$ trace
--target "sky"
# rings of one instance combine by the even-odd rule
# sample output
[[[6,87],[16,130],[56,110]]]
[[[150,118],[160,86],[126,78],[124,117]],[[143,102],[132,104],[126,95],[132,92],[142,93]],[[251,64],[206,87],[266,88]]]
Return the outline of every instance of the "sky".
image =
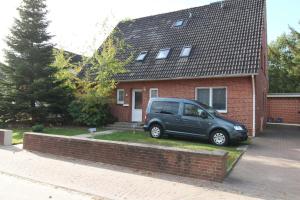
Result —
[[[90,54],[93,50],[97,48],[103,39],[103,35],[102,26],[105,21],[112,27],[116,25],[119,20],[126,19],[132,19],[145,16],[173,11],[208,4],[219,0],[108,0],[48,0],[47,2],[49,13],[48,18],[51,22],[49,28],[49,32],[56,37],[51,40],[58,48],[62,48],[66,50],[81,54]],[[288,27],[289,25],[299,30],[300,26],[298,23],[300,20],[300,0],[267,0],[268,42],[275,40],[281,34],[289,31]],[[10,29],[14,22],[14,18],[18,16],[16,9],[22,0],[0,0],[0,62],[5,62],[3,49],[6,49],[5,40],[6,36],[10,33]]]

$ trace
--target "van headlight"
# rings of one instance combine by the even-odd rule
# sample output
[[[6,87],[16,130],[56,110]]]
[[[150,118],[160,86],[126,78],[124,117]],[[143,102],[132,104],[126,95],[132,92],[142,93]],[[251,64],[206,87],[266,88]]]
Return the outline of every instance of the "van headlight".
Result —
[[[242,131],[243,129],[241,126],[237,125],[236,126],[235,124],[234,129],[238,131]]]

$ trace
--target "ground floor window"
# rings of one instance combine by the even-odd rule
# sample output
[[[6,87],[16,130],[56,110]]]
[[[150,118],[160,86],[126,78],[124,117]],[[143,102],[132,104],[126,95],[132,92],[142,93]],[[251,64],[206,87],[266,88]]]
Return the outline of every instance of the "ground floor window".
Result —
[[[220,112],[226,113],[227,111],[227,88],[225,87],[211,87],[207,88],[196,88],[196,100],[200,101],[200,102],[210,106],[212,107]]]
[[[158,89],[156,88],[150,88],[149,93],[150,99],[153,98],[157,98],[158,96]]]
[[[124,93],[125,93],[124,89],[117,89],[117,104],[124,104]]]

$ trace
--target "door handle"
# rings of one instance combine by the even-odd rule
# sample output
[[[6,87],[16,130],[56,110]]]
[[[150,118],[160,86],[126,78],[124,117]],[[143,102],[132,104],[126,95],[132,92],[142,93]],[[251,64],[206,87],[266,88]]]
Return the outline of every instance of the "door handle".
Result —
[[[181,119],[179,118],[175,118],[175,121],[181,121]]]

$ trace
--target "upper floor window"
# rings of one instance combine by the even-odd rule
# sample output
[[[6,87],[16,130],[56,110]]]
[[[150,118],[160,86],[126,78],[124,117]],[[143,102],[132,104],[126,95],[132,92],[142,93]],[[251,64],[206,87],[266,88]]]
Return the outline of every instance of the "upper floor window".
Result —
[[[212,107],[220,112],[226,113],[227,111],[227,88],[225,87],[218,87],[216,88],[196,88],[196,100],[197,100],[202,103]]]
[[[125,94],[124,96],[125,92],[124,89],[117,89],[117,104],[124,104],[124,102]]]
[[[192,47],[190,46],[186,46],[182,48],[181,52],[180,57],[188,57],[190,55]]]
[[[184,22],[181,18],[180,20],[177,20],[175,21],[173,26],[175,27],[179,27],[183,26]]]
[[[170,50],[170,48],[164,48],[166,49],[161,49],[158,54],[157,53],[156,59],[166,59],[168,57]]]
[[[142,51],[138,56],[136,59],[136,61],[143,61],[145,58],[148,52],[146,51]]]

